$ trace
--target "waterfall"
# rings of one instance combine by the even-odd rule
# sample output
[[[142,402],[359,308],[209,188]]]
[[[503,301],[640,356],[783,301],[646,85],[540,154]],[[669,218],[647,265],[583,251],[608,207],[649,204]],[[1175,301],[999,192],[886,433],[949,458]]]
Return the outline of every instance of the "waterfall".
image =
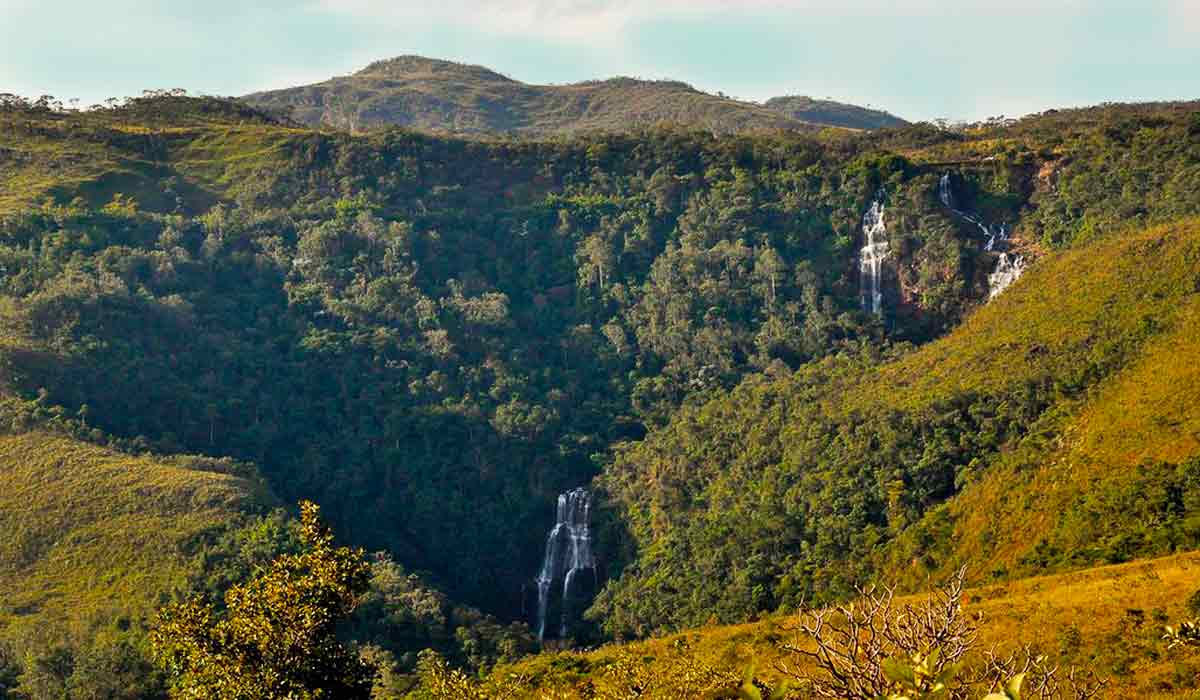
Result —
[[[991,251],[999,234],[1007,239],[1006,225],[1000,224],[998,230],[988,226],[981,217],[957,208],[955,199],[953,195],[950,173],[944,173],[941,178],[939,184],[939,198],[944,205],[958,216],[979,228],[987,240],[986,249]]]
[[[953,211],[957,212],[954,202],[953,194],[951,188],[951,181],[949,173],[944,173],[941,177],[939,183],[939,199],[945,207]]]
[[[996,297],[1021,276],[1025,268],[1025,260],[1020,256],[1011,256],[1007,253],[1001,253],[995,270],[988,276],[989,290],[989,300]]]
[[[885,208],[883,201],[883,191],[881,190],[863,217],[862,226],[865,244],[860,251],[860,292],[863,309],[877,315],[881,314],[883,298],[881,283],[883,261],[888,255],[887,229],[884,218]]]
[[[583,488],[577,488],[557,496],[556,521],[548,536],[543,563],[536,581],[538,589],[537,624],[539,641],[544,639],[551,594],[555,581],[562,580],[562,610],[560,630],[560,637],[567,637],[571,608],[569,604],[571,592],[577,576],[581,571],[590,570],[595,580],[596,564],[593,553],[589,522],[591,502],[590,492]]]
[[[996,267],[988,276],[989,288],[989,300],[997,296],[1024,272],[1025,262],[1021,256],[1007,253],[1009,234],[1008,226],[1004,223],[989,225],[978,215],[962,210],[957,207],[952,188],[951,174],[947,172],[940,177],[938,193],[940,201],[943,205],[961,218],[979,228],[985,238],[984,249],[988,252],[1000,252]]]

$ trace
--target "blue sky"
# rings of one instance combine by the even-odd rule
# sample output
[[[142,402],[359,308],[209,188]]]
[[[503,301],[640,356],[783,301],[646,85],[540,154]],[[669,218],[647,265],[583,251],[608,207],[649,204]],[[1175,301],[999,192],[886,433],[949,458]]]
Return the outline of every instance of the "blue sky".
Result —
[[[410,53],[482,64],[529,83],[559,83],[619,75],[680,78],[702,89],[755,100],[782,94],[806,94],[881,107],[911,119],[973,119],[1109,101],[1200,98],[1200,0],[527,0],[406,2],[402,0],[89,0],[0,0],[0,92],[80,98],[84,105],[150,88],[183,87],[194,93],[231,95],[316,81],[355,70],[375,59]]]

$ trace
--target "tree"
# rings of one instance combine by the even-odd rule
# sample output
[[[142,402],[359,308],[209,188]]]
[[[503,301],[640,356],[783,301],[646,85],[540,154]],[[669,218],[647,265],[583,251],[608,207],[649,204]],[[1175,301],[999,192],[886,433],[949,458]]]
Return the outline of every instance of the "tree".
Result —
[[[156,659],[173,678],[173,698],[226,698],[230,700],[300,700],[369,698],[375,671],[337,640],[335,626],[353,611],[369,587],[369,567],[361,551],[335,547],[328,527],[320,520],[318,506],[306,501],[301,502],[303,552],[277,557],[265,572],[244,584],[232,587],[225,596],[226,610],[220,614],[211,604],[195,599],[164,608],[152,637]]]

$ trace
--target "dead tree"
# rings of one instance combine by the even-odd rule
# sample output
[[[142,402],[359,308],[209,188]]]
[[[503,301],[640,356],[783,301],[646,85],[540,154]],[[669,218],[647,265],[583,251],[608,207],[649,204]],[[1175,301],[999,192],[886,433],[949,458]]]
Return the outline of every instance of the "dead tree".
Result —
[[[780,661],[779,671],[801,682],[817,697],[851,700],[874,700],[887,694],[892,683],[885,674],[884,663],[891,659],[933,658],[936,674],[958,663],[976,644],[979,619],[963,615],[962,605],[965,571],[963,567],[943,587],[921,603],[897,605],[892,587],[869,587],[859,589],[859,598],[848,604],[826,609],[802,608],[793,629],[799,639],[782,645],[802,663],[795,665]],[[953,690],[948,698],[966,697],[961,690]]]

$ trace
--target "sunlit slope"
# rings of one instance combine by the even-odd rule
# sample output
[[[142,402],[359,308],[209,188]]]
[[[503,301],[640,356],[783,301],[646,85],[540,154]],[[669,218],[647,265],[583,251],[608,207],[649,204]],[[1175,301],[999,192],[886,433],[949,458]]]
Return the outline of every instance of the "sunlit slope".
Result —
[[[1194,544],[1200,534],[1200,519],[1195,512],[1200,444],[1200,250],[1195,221],[1157,228],[1126,239],[1077,251],[1043,266],[945,340],[882,374],[884,378],[926,394],[1000,390],[1041,375],[1043,382],[1068,380],[1089,386],[1081,395],[1060,399],[1025,436],[1005,446],[991,468],[938,511],[932,512],[914,539],[936,540],[925,552],[924,562],[942,574],[962,563],[996,576],[1124,560],[1143,552],[1164,552]],[[903,546],[893,565],[912,561],[913,550]]]
[[[136,618],[151,613],[162,599],[185,584],[200,534],[234,523],[246,512],[270,501],[255,483],[235,476],[191,468],[201,460],[130,456],[46,432],[0,436],[0,561],[0,627],[86,624],[93,615],[123,614]]]
[[[967,614],[983,616],[976,652],[966,660],[976,664],[987,649],[1007,653],[1027,644],[1037,653],[1045,653],[1066,672],[1070,666],[1089,669],[1110,680],[1103,698],[1168,698],[1193,697],[1194,675],[1200,655],[1183,651],[1168,653],[1161,639],[1163,620],[1177,621],[1188,614],[1184,601],[1200,587],[1200,553],[1193,553],[1094,568],[1072,573],[1037,577],[971,589],[965,595]],[[656,665],[679,654],[675,644],[685,639],[696,657],[704,663],[739,673],[752,665],[764,679],[779,679],[778,661],[805,664],[779,648],[779,643],[795,641],[790,614],[777,614],[758,622],[725,626],[708,626],[681,634],[626,644],[612,644],[588,653],[544,654],[498,670],[528,679],[530,686],[543,687],[574,683],[600,672],[623,652]],[[918,595],[900,601],[916,601]]]
[[[156,98],[152,110],[136,100],[123,108],[78,114],[40,114],[35,121],[24,113],[0,113],[0,216],[38,206],[46,199],[66,201],[78,196],[93,206],[102,206],[118,195],[137,203],[140,208],[162,212],[200,213],[222,199],[227,187],[283,162],[287,147],[302,132],[265,121],[261,115],[246,109],[244,114],[236,113],[237,106],[212,99]]]
[[[948,336],[892,361],[875,364],[840,359],[808,367],[789,377],[748,381],[730,395],[681,412],[667,428],[624,450],[604,483],[629,521],[639,554],[600,597],[597,608],[614,632],[638,634],[742,618],[756,610],[786,607],[805,597],[845,596],[854,582],[884,578],[917,588],[967,562],[975,582],[1123,561],[1190,548],[1200,542],[1200,528],[1193,523],[1200,476],[1196,374],[1200,276],[1200,224],[1193,219],[1139,231],[1126,231],[1044,258],[1001,297],[981,308]]]

